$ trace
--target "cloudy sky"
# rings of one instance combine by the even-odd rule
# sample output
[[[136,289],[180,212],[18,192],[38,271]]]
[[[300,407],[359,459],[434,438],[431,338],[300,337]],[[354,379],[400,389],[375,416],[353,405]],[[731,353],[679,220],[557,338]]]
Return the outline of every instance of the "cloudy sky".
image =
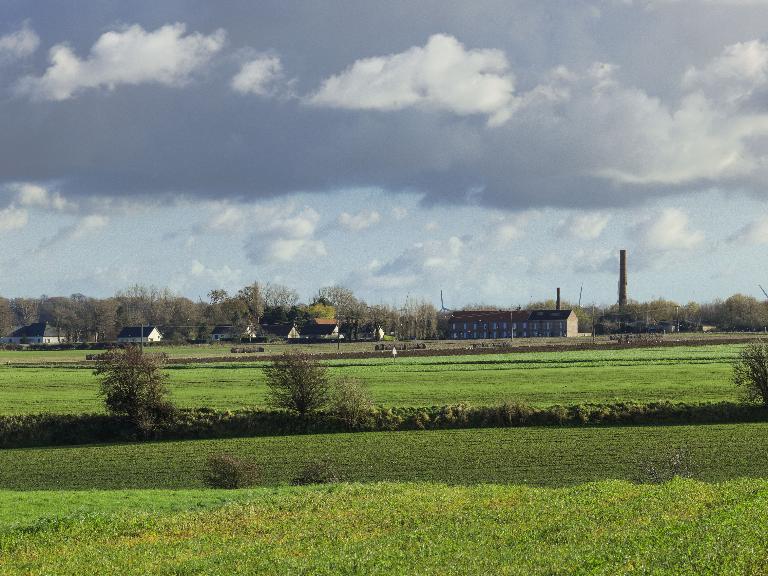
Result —
[[[409,295],[438,302],[441,288],[449,306],[477,302],[511,305],[551,296],[558,285],[574,301],[583,285],[583,302],[614,303],[618,248],[629,250],[631,297],[705,300],[738,292],[759,295],[758,283],[768,283],[768,0],[389,1],[166,1],[0,0],[0,294],[7,296],[82,293],[103,296],[134,283],[165,286],[196,299],[214,288],[234,289],[258,279],[289,284],[307,300],[319,286],[340,282],[371,302],[400,303]]]

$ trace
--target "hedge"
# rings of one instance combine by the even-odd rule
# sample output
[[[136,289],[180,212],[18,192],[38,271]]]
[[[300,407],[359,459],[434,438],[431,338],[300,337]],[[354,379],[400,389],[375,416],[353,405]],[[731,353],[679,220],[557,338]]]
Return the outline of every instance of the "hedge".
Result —
[[[219,411],[211,409],[184,409],[176,411],[173,417],[151,433],[141,433],[125,418],[99,414],[65,415],[51,414],[0,416],[0,448],[81,444],[130,441],[265,436],[356,431],[434,430],[439,429],[501,427],[723,423],[768,421],[768,408],[761,405],[740,404],[727,402],[692,404],[663,402],[644,404],[627,403],[607,404],[589,404],[538,408],[512,402],[490,407],[473,407],[463,404],[438,407],[373,409],[353,429],[329,412],[317,412],[304,417],[284,411],[253,410],[243,411]]]

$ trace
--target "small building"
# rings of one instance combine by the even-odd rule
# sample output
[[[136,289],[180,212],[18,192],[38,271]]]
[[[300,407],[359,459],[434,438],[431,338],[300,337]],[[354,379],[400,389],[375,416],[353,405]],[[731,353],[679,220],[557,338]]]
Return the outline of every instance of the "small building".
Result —
[[[51,326],[46,322],[39,322],[17,328],[7,336],[0,339],[0,343],[15,344],[60,344],[66,342],[66,339],[58,328]]]
[[[280,323],[282,324],[262,324],[261,329],[266,335],[287,340],[296,340],[300,338],[300,333],[294,324]]]
[[[234,333],[234,329],[232,325],[216,325],[209,335],[209,340],[212,342],[231,341],[238,338]],[[243,331],[239,338],[252,338],[256,337],[256,330],[251,326],[247,326]]]
[[[301,328],[300,334],[302,340],[318,341],[331,340],[337,340],[344,337],[339,334],[339,325],[336,320],[324,319],[317,319],[308,323]]]
[[[384,340],[385,332],[381,326],[373,325],[374,324],[369,324],[362,327],[359,331],[357,338],[358,340],[369,341],[379,341]]]
[[[125,344],[134,343],[150,343],[159,342],[164,338],[156,326],[147,325],[145,326],[134,326],[124,327],[117,336],[117,342]]]

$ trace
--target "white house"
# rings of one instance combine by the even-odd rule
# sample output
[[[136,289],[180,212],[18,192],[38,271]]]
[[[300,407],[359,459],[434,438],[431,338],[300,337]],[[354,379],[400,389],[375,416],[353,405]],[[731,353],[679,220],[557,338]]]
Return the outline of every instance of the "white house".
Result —
[[[155,326],[148,325],[146,326],[136,326],[124,327],[117,336],[117,343],[150,343],[162,341],[163,336]]]
[[[59,329],[49,325],[45,322],[40,322],[17,328],[9,335],[0,339],[0,343],[15,344],[58,344],[66,342],[66,338],[61,333]]]
[[[234,329],[232,325],[216,325],[210,334],[209,339],[213,342],[230,341],[237,338],[233,334]],[[241,335],[242,338],[252,338],[257,336],[256,332],[252,326],[247,326]]]

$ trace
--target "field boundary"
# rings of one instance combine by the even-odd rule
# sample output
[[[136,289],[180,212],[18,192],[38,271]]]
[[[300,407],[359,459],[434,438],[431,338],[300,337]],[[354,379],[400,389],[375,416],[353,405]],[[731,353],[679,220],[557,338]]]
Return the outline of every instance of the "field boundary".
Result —
[[[127,418],[100,414],[63,415],[47,414],[12,416],[0,416],[0,449],[139,441],[199,439],[296,435],[326,433],[554,426],[599,426],[746,423],[768,422],[768,406],[728,402],[691,404],[660,402],[644,404],[637,403],[589,404],[540,408],[518,403],[505,403],[498,406],[472,407],[464,404],[419,408],[376,408],[351,425],[330,412],[318,412],[303,416],[283,411],[258,410],[220,411],[206,408],[177,410],[174,417],[150,432],[138,430]]]

